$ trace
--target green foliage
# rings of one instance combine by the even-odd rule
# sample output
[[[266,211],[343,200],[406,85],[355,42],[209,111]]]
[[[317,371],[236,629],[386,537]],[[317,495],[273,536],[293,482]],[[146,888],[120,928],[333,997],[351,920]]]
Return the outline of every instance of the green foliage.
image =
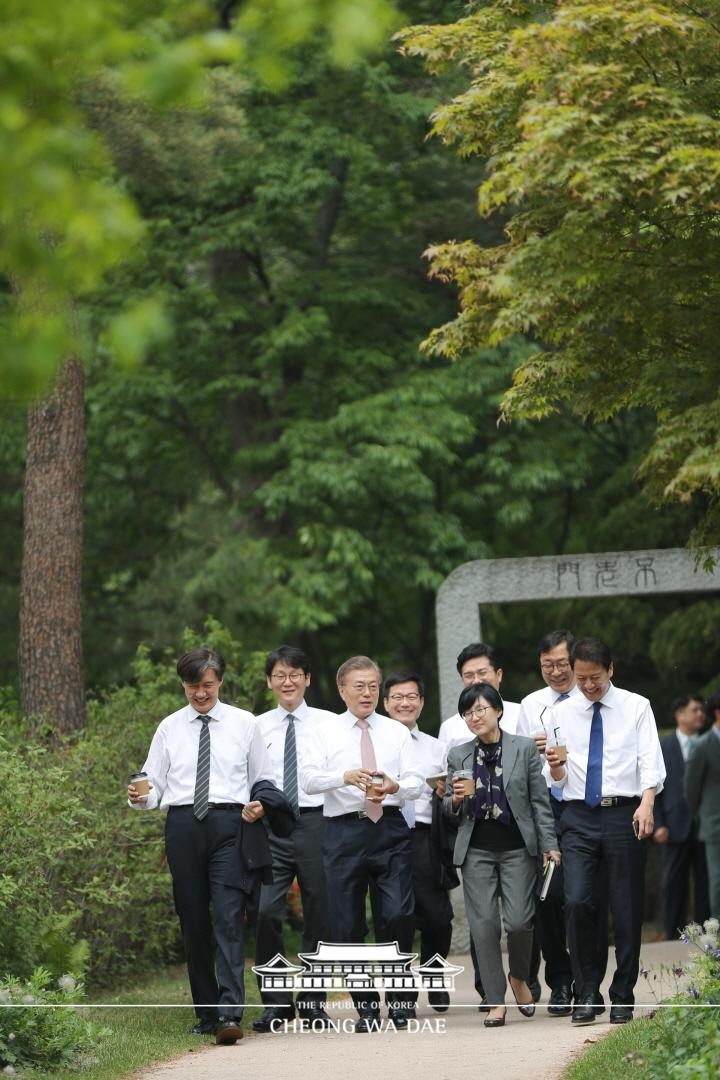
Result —
[[[84,1020],[81,1013],[66,1007],[83,1000],[83,986],[70,976],[64,976],[54,982],[57,989],[51,989],[52,981],[50,971],[40,968],[33,972],[27,982],[9,978],[0,978],[0,1067],[8,1073],[28,1068],[60,1072],[82,1067],[87,1060],[96,1042],[104,1034],[99,1027]],[[25,1009],[22,1005],[34,1006]],[[56,1009],[49,1006],[64,1006]]]
[[[405,53],[424,57],[431,72],[462,65],[470,84],[434,113],[434,132],[467,156],[479,156],[487,162],[477,201],[482,216],[504,214],[505,230],[501,243],[454,241],[428,248],[433,276],[459,286],[460,315],[428,336],[426,349],[451,357],[525,333],[543,346],[518,367],[502,404],[506,417],[547,418],[565,402],[582,418],[603,422],[623,410],[651,409],[658,423],[653,446],[640,471],[654,498],[687,501],[697,495],[706,510],[694,539],[708,545],[718,539],[718,364],[715,346],[720,267],[716,256],[720,191],[720,71],[717,46],[718,3],[691,5],[679,0],[634,0],[622,4],[576,0],[508,3],[500,0],[479,5],[470,15],[451,25],[410,27],[399,36]]]
[[[14,1],[6,6],[6,30],[0,50],[0,198],[0,274],[14,290],[0,325],[0,347],[3,357],[2,384],[6,395],[33,396],[46,387],[67,355],[88,355],[89,343],[73,304],[98,286],[106,273],[124,258],[142,259],[145,231],[133,199],[113,175],[104,138],[88,126],[77,102],[83,83],[112,74],[126,104],[136,98],[149,108],[199,104],[203,99],[202,70],[209,65],[238,62],[261,79],[279,84],[288,76],[288,50],[323,30],[334,60],[348,65],[381,43],[398,20],[391,0],[272,0],[249,0],[230,29],[234,3],[224,4],[228,16],[218,25],[217,5],[202,0],[186,5],[173,0],[119,6],[82,0],[49,9],[35,1],[20,4]],[[136,364],[148,348],[167,336],[168,326],[159,297],[146,297],[118,311],[107,327],[106,343],[124,366]]]

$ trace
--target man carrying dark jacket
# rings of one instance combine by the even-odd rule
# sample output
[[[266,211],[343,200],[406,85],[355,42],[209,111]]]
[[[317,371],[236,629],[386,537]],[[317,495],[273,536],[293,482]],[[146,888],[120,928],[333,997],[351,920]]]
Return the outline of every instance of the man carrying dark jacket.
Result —
[[[250,713],[222,703],[218,697],[225,669],[224,660],[214,651],[204,648],[185,653],[176,666],[188,704],[163,720],[157,728],[143,769],[150,783],[149,794],[141,794],[133,783],[127,789],[131,807],[167,809],[165,838],[176,909],[179,915],[197,1024],[191,1029],[194,1034],[214,1034],[217,1043],[234,1043],[243,1036],[240,1024],[244,999],[244,917],[248,899],[259,882],[264,856],[263,826],[250,830],[266,813],[262,802],[251,794],[272,789],[272,770],[258,724]]]

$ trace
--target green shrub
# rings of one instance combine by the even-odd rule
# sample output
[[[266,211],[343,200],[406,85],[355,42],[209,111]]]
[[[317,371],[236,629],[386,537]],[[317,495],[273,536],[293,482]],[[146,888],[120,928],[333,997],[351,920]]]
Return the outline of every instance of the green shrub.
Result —
[[[180,959],[181,946],[164,852],[164,813],[131,811],[124,798],[128,775],[142,765],[158,721],[184,703],[170,651],[153,661],[145,647],[138,649],[134,685],[119,687],[89,704],[87,728],[77,740],[55,749],[37,744],[19,716],[2,716],[4,736],[0,736],[0,781],[4,795],[2,812],[3,858],[0,874],[0,971],[25,978],[40,964],[57,975],[66,970],[80,977],[84,971],[95,984],[108,984],[127,971]],[[220,650],[228,662],[223,699],[253,710],[267,707],[261,655],[254,654],[243,665],[240,646],[217,624],[210,621],[201,640]],[[201,644],[197,636],[186,632],[181,649]]]
[[[690,976],[688,991],[676,997],[677,1007],[660,1009],[651,1021],[650,1038],[642,1054],[627,1053],[627,1062],[637,1067],[648,1080],[714,1080],[720,1073],[720,1008],[712,1007],[720,1004],[720,924],[717,919],[708,919],[703,926],[691,923],[681,935],[681,940],[696,947],[688,961],[675,971],[676,976]]]
[[[62,977],[56,982],[57,989],[50,989],[51,974],[46,970],[38,969],[26,983],[10,979],[0,980],[0,1067],[7,1071],[31,1067],[46,1070],[63,1070],[80,1067],[87,1062],[97,1041],[103,1034],[97,1026],[84,1020],[79,1012],[67,1007],[81,1000],[83,996],[82,986],[69,976]]]

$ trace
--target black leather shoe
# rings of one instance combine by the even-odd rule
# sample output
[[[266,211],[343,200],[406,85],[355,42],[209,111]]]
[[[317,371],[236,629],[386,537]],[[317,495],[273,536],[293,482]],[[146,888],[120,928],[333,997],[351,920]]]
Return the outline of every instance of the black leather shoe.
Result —
[[[449,1008],[450,998],[448,991],[442,990],[438,991],[428,991],[428,1003],[433,1010],[439,1012],[445,1012]]]
[[[198,1021],[194,1026],[189,1029],[189,1033],[193,1035],[212,1035],[215,1031],[215,1023],[211,1021]]]
[[[231,1045],[243,1038],[243,1033],[240,1024],[240,1019],[233,1017],[220,1016],[215,1026],[215,1042],[219,1045]]]
[[[633,1020],[633,1006],[613,1004],[610,1009],[609,1022],[612,1024],[624,1024]]]
[[[490,1007],[485,997],[482,997],[478,1006],[478,1011],[482,1013],[490,1011]]]
[[[532,1017],[535,1013],[535,1006],[534,1001],[530,1003],[520,1003],[517,998],[511,979],[511,977],[508,973],[508,985],[509,985],[517,1006],[519,1013],[526,1017]]]
[[[579,999],[573,1008],[571,1022],[575,1025],[583,1025],[595,1022],[597,1015],[594,1005],[595,999],[595,995],[585,995]]]
[[[596,1016],[602,1015],[606,1010],[604,999],[601,993],[599,991],[595,993],[593,1002],[595,1010]]]
[[[397,1029],[404,1029],[408,1027],[408,1023],[410,1019],[415,1019],[415,1008],[411,1007],[403,1008],[390,1005],[388,1012],[389,1019]]]
[[[279,1021],[292,1020],[294,1017],[294,1008],[277,1006],[267,1007],[253,1023],[252,1027],[254,1031],[261,1033],[267,1033],[273,1031],[273,1021]],[[276,1024],[276,1028],[280,1025]]]
[[[361,1014],[355,1022],[355,1033],[366,1033],[380,1030],[380,1024],[378,1018],[373,1012],[369,1014]]]
[[[558,986],[552,990],[549,1000],[547,1011],[548,1016],[554,1017],[569,1016],[572,1014],[572,995],[570,986]]]
[[[532,995],[533,1003],[536,1003],[540,1001],[542,994],[542,989],[538,980],[528,980],[528,984]]]
[[[331,1024],[330,1018],[320,1003],[313,1003],[309,1005],[297,1005],[297,1012],[298,1018],[304,1023],[313,1024],[317,1030],[320,1026],[328,1028]]]

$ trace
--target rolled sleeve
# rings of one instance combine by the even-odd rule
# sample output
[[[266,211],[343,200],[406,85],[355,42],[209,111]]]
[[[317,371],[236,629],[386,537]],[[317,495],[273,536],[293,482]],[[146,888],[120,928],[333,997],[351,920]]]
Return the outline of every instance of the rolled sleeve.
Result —
[[[641,791],[655,788],[656,795],[663,791],[666,769],[652,709],[648,703],[641,711],[637,721],[638,774]]]

